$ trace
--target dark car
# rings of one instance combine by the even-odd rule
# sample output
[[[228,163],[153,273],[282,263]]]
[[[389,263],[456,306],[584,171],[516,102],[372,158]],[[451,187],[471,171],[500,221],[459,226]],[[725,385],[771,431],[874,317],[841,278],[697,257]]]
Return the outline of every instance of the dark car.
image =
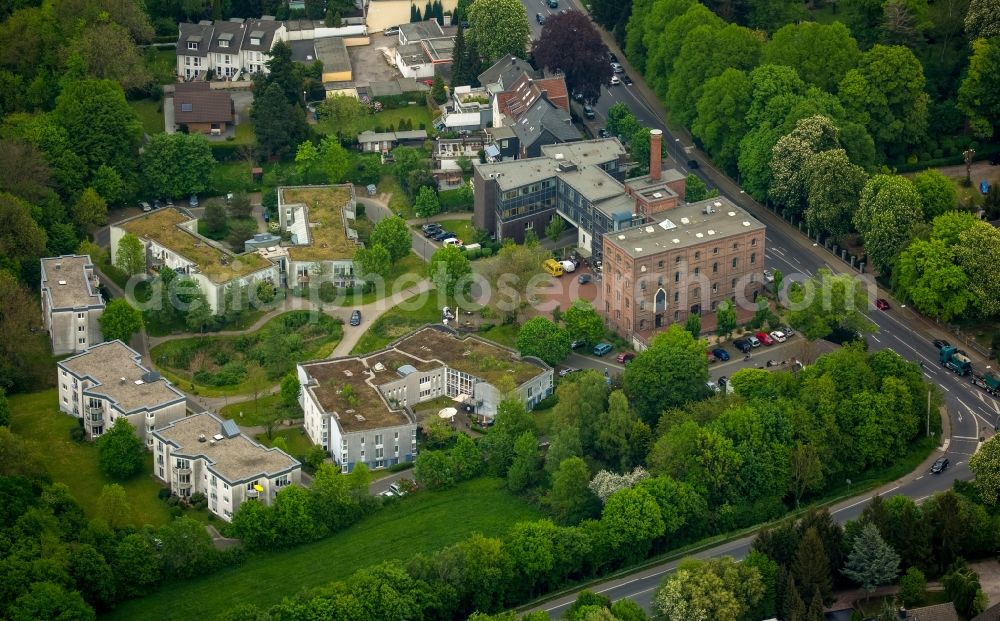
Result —
[[[593,277],[589,274],[582,274],[578,276],[578,283],[581,284],[586,284],[591,282],[592,278]]]
[[[936,474],[940,474],[949,466],[949,462],[948,458],[941,457],[935,461],[931,468],[931,473]]]
[[[606,138],[610,137],[610,134],[607,129],[603,128],[602,128],[598,130],[598,134],[599,138]]]
[[[440,230],[432,237],[437,241],[442,241],[451,237],[455,237],[455,234],[449,231],[444,230]]]
[[[350,326],[359,326],[361,322],[361,310],[354,310],[350,317]]]
[[[583,107],[584,115],[587,119],[594,119],[596,115],[594,110],[590,105],[586,105]]]
[[[948,341],[941,339],[935,339],[932,344],[939,350],[945,347],[949,347],[952,345]]]
[[[721,361],[727,361],[731,358],[729,354],[724,348],[719,347],[712,350],[711,352],[715,358]]]
[[[627,75],[623,74],[621,77],[622,82],[627,86],[631,86],[633,83],[632,79]]]
[[[687,166],[692,169],[697,169],[699,168],[699,164],[696,160],[692,159],[687,161]]]
[[[574,349],[578,349],[587,345],[586,341],[582,340],[575,340],[571,342],[571,349],[576,350]]]
[[[429,223],[421,225],[422,231],[426,233],[433,231],[438,231],[442,230],[441,225],[436,223]]]
[[[619,62],[618,58],[613,52],[609,51],[608,54],[608,58],[609,62],[613,63],[617,63]]]
[[[887,300],[883,299],[884,298],[880,298],[875,300],[875,305],[878,310],[884,310],[882,311],[889,310],[891,307]]]
[[[162,202],[158,199],[154,199],[152,208],[155,210],[157,209],[161,209],[163,206]]]
[[[540,13],[536,13],[536,20],[538,24],[543,25],[544,25],[545,21],[545,17]]]
[[[738,339],[733,342],[734,347],[741,352],[745,354],[750,352],[752,348],[750,341],[746,339]]]
[[[577,91],[579,92],[574,93],[573,97],[576,101],[581,102],[585,101],[584,100],[584,95],[581,91]]]

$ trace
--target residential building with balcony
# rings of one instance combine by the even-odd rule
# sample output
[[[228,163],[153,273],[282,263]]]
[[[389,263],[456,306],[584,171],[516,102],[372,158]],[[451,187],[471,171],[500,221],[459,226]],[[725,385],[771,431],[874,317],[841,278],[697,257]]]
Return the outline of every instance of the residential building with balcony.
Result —
[[[174,208],[163,208],[115,223],[110,228],[111,253],[113,257],[124,234],[133,234],[144,244],[148,269],[155,271],[168,266],[180,275],[188,277],[197,283],[213,312],[218,313],[225,300],[226,288],[233,284],[248,285],[264,280],[277,286],[280,282],[279,264],[255,252],[234,254],[217,242],[197,233],[197,221]]]
[[[373,470],[414,459],[418,451],[416,435],[419,422],[414,412],[418,404],[435,399],[448,398],[485,422],[493,419],[503,395],[496,385],[508,377],[514,382],[516,392],[529,409],[553,391],[553,370],[537,358],[522,357],[516,352],[475,336],[461,336],[450,328],[440,325],[429,325],[412,332],[379,351],[366,355],[297,364],[297,373],[301,386],[300,403],[305,415],[304,426],[313,442],[324,447],[344,472],[350,472],[357,463],[364,463]]]
[[[53,353],[59,355],[85,351],[91,346],[103,342],[99,319],[105,309],[105,302],[98,289],[99,284],[90,255],[65,255],[41,259],[41,278],[40,285],[43,325],[50,336]]]
[[[275,43],[288,38],[285,24],[267,16],[257,19],[233,18],[227,21],[216,21],[204,20],[196,24],[180,22],[176,51],[176,76],[189,80],[205,78],[208,71],[212,70],[217,77],[236,79],[243,73],[252,74],[267,71],[266,62]]]
[[[301,483],[301,464],[282,450],[263,446],[242,433],[234,421],[224,420],[209,412],[203,412],[173,422],[153,432],[154,474],[169,486],[173,494],[186,499],[199,492],[207,498],[210,512],[228,522],[243,502],[261,502],[270,505],[278,492],[289,485]]]
[[[290,243],[282,247],[288,255],[279,261],[280,281],[283,285],[292,288],[308,285],[312,281],[330,280],[338,287],[350,287],[358,283],[353,260],[357,250],[363,246],[355,229],[351,226],[356,217],[355,209],[356,203],[353,184],[279,187],[277,191],[279,224],[290,236]]]
[[[184,417],[186,412],[186,397],[169,382],[142,365],[140,354],[120,341],[116,340],[95,345],[84,352],[56,363],[60,410],[83,421],[83,427],[89,440],[98,438],[121,417],[126,417],[147,447],[151,449],[153,444],[152,434],[154,430]]]

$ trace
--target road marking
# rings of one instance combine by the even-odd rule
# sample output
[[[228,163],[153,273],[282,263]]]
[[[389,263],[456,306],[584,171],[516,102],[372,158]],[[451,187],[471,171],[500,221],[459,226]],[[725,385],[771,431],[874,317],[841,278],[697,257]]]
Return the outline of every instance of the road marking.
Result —
[[[881,342],[878,338],[873,335],[870,335],[870,337],[878,343],[882,343]]]
[[[964,436],[952,436],[953,439],[960,440],[964,440],[977,441],[978,443],[979,437]]]
[[[925,477],[925,475],[917,476],[915,480],[919,481]]]
[[[845,507],[843,507],[831,513],[835,514],[852,508],[865,503],[873,499],[875,495],[879,495],[884,496],[899,489],[898,485],[882,492],[865,498]]]
[[[793,256],[792,259],[797,263],[801,265],[801,263],[797,256]]]
[[[945,391],[950,393],[952,391],[946,387],[942,385],[939,385],[940,388]]]
[[[926,371],[924,371],[924,375],[931,379],[933,379],[931,375]]]

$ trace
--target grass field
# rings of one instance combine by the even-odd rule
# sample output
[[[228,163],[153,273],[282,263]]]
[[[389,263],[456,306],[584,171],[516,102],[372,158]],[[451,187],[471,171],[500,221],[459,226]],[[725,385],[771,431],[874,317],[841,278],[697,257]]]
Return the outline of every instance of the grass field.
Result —
[[[416,216],[406,194],[402,188],[391,174],[384,174],[377,185],[377,192],[391,194],[388,205],[391,210],[405,219],[410,219]]]
[[[266,421],[266,416],[260,415],[272,412],[277,408],[281,408],[281,418],[302,418],[303,414],[301,408],[288,409],[284,408],[279,394],[260,396],[256,405],[252,400],[230,404],[220,408],[219,412],[223,417],[234,420],[239,424],[245,426],[252,426],[263,425]]]
[[[239,567],[225,570],[204,578],[172,584],[143,599],[124,602],[103,618],[111,620],[152,620],[159,621],[215,618],[238,604],[249,603],[265,606],[273,604],[304,589],[319,586],[347,576],[357,569],[391,559],[408,559],[419,553],[427,553],[460,541],[475,532],[497,536],[518,521],[537,519],[540,515],[534,508],[505,491],[503,481],[498,479],[476,479],[442,492],[420,492],[327,539],[286,551],[254,557]]]
[[[268,439],[265,433],[255,435],[255,439],[262,444],[269,447],[274,446],[277,439],[280,438],[284,441],[286,453],[287,452],[294,457],[305,455],[313,445],[308,436],[302,428],[294,428],[290,429],[284,429],[273,433],[273,439]]]
[[[272,318],[259,329],[239,336],[203,336],[167,341],[152,348],[150,355],[158,370],[181,388],[206,396],[220,396],[253,393],[253,388],[248,371],[254,360],[262,360],[267,376],[264,386],[274,385],[296,362],[327,357],[343,336],[343,325],[326,314],[315,314],[311,311],[291,311]]]
[[[104,484],[112,483],[98,469],[96,447],[90,443],[76,443],[69,438],[69,430],[78,425],[75,418],[58,411],[58,390],[52,389],[40,392],[9,396],[12,417],[11,430],[22,436],[40,452],[54,481],[66,484],[89,518],[96,515],[97,500]],[[152,456],[150,452],[143,472],[132,479],[119,484],[125,489],[132,511],[132,523],[138,526],[145,524],[161,525],[170,521],[168,506],[157,498],[161,485],[152,477]]]
[[[415,253],[411,252],[407,256],[393,264],[390,271],[385,280],[386,286],[380,290],[376,290],[360,294],[351,293],[344,296],[341,301],[337,301],[334,305],[345,307],[363,305],[393,294],[393,284],[401,277],[405,275],[417,275],[421,280],[427,276],[427,264]],[[415,282],[412,277],[406,282],[411,283]]]
[[[380,127],[386,132],[390,126],[398,129],[400,122],[407,120],[411,122],[414,130],[420,129],[420,123],[430,132],[431,114],[426,106],[418,103],[417,105],[385,110],[367,117],[361,131],[368,130],[375,130]]]
[[[432,290],[427,293],[420,294],[404,301],[403,304],[414,303],[418,300],[423,300],[422,304],[417,309],[405,310],[396,305],[385,312],[362,336],[352,350],[351,354],[362,354],[377,350],[415,329],[425,324],[439,322],[441,318],[441,306],[454,304],[440,304],[436,290]]]
[[[516,340],[519,326],[515,324],[500,324],[488,330],[479,333],[479,336],[488,339],[505,346],[516,349]]]
[[[241,190],[249,192],[261,191],[261,184],[253,180],[249,165],[243,161],[236,161],[232,162],[219,162],[213,169],[210,181],[211,191],[216,194],[222,195],[230,191],[237,191]]]
[[[147,99],[138,100],[130,101],[129,104],[136,112],[142,124],[144,132],[151,135],[165,132],[164,117],[160,107],[163,103]]]

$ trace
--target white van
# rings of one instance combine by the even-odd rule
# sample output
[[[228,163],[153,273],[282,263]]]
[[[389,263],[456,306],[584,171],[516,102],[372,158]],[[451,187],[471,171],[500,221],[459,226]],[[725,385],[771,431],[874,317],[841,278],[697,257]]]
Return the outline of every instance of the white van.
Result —
[[[445,247],[451,246],[460,247],[464,246],[462,240],[455,238],[447,238],[442,242]]]
[[[559,262],[563,268],[564,273],[570,273],[574,272],[576,268],[576,264],[572,261],[568,260],[563,260]]]

